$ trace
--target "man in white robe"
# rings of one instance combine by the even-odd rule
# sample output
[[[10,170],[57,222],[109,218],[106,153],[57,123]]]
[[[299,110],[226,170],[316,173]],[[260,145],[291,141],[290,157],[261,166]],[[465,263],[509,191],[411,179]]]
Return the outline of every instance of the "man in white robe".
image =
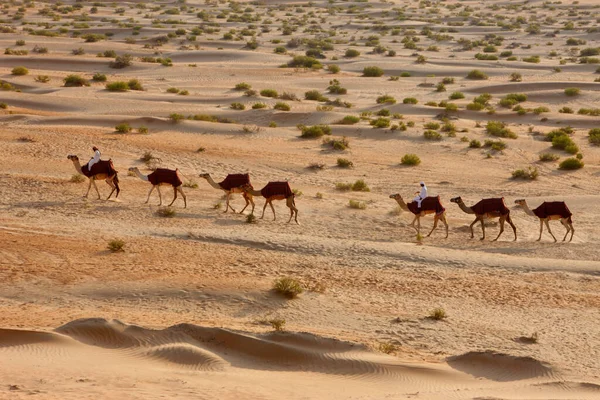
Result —
[[[413,199],[416,201],[419,209],[420,207],[421,209],[421,204],[422,200],[426,198],[428,196],[427,189],[427,188],[424,182],[422,180],[420,183],[421,188],[420,192],[417,192],[415,193],[419,195]]]

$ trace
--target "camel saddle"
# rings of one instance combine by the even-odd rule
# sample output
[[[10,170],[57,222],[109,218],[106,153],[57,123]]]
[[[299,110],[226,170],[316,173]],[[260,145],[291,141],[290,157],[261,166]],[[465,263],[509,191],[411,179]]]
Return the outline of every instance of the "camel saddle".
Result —
[[[532,211],[537,217],[542,219],[547,218],[552,215],[560,215],[561,218],[569,219],[572,215],[569,209],[565,203],[561,201],[556,201],[554,202],[544,202],[538,207]]]
[[[504,215],[510,213],[510,210],[506,206],[504,202],[504,198],[489,198],[487,199],[483,199],[481,200],[473,206],[471,208],[477,215],[497,213]]]
[[[219,183],[222,189],[228,191],[236,188],[240,188],[245,185],[250,184],[249,174],[229,174],[223,181]]]
[[[435,211],[435,215],[439,215],[445,211],[445,208],[441,204],[439,196],[429,196],[422,200],[421,204],[421,208],[418,208],[418,203],[415,201],[407,204],[408,209],[414,214],[419,214],[424,211]]]
[[[277,196],[283,196],[287,198],[294,196],[293,192],[287,181],[282,182],[269,182],[265,187],[261,189],[261,195],[266,198]]]
[[[91,177],[100,174],[105,174],[109,176],[115,175],[118,171],[115,169],[111,159],[107,160],[101,160],[97,163],[92,166],[91,171],[89,171],[87,163],[81,167],[82,173],[87,177]]]
[[[174,187],[180,187],[183,183],[178,175],[177,170],[173,170],[164,168],[157,168],[155,171],[148,175],[149,182],[153,185],[158,185],[162,183],[170,184]]]

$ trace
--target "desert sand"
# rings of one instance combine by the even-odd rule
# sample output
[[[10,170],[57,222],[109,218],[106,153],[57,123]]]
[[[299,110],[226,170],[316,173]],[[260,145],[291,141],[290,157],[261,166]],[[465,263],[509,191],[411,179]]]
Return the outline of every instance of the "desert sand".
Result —
[[[600,166],[600,152],[592,130],[599,127],[598,20],[600,12],[596,1],[386,1],[272,2],[183,1],[67,2],[2,2],[0,72],[0,399],[151,399],[158,398],[253,399],[600,399]],[[290,181],[301,224],[287,223],[289,212],[283,201],[275,201],[276,221],[269,208],[261,220],[264,199],[255,197],[254,223],[244,214],[225,213],[223,193],[198,176],[209,172],[217,183],[231,173],[249,173],[256,190],[270,181]],[[450,233],[446,239],[442,224],[428,237],[433,217],[422,217],[421,236],[410,225],[414,217],[388,196],[397,193],[410,202],[420,180],[445,207]],[[118,169],[120,196],[105,200],[111,189],[98,180],[100,198],[79,173],[66,155],[73,154],[86,163],[94,145]],[[475,219],[449,200],[459,195],[469,207],[484,198],[504,198],[519,238],[507,227],[498,240],[499,220],[487,220],[485,241],[478,222],[471,240],[469,225]],[[549,222],[557,242],[545,230],[539,242],[539,221],[514,203],[525,198],[532,209],[545,201],[565,201],[573,215],[574,239],[562,242],[566,229],[557,221]],[[137,166],[144,176],[156,168],[180,169],[188,206],[179,197],[170,208],[173,188],[162,187],[162,207],[155,191],[145,205],[150,185],[127,170]],[[274,281],[286,276],[297,280],[305,291],[291,300],[273,290]],[[302,139],[301,132],[317,125],[329,126],[331,135]],[[560,130],[569,147],[548,141],[548,133]],[[585,164],[571,171],[559,167],[568,157]],[[369,191],[339,190],[362,179]],[[364,67],[381,67],[383,76],[364,77]],[[64,85],[69,74],[88,81],[82,86]],[[316,58],[300,60],[315,68],[287,64],[308,53]],[[238,211],[245,205],[240,194],[232,195],[232,206]],[[406,154],[418,155],[419,165],[401,163]],[[487,79],[467,79],[471,71],[480,70]],[[494,136],[489,121],[497,121],[503,130]],[[107,90],[114,82],[126,82],[122,91]]]

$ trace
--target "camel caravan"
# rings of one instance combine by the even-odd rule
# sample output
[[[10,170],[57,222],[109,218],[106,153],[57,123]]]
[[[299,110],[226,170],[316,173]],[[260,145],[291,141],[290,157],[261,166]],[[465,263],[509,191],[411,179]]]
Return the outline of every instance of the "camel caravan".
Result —
[[[207,173],[203,173],[198,176],[207,180],[210,186],[224,192],[226,201],[225,214],[230,209],[236,213],[230,202],[231,194],[240,193],[246,202],[240,214],[251,204],[251,215],[255,208],[254,197],[264,197],[265,201],[260,219],[264,218],[267,206],[271,207],[274,222],[276,218],[275,208],[272,203],[275,200],[285,200],[290,212],[288,223],[293,219],[298,224],[298,210],[295,203],[295,195],[288,182],[269,182],[260,190],[255,190],[251,184],[249,174],[228,174],[223,181],[218,183]],[[499,219],[500,230],[494,241],[498,240],[504,231],[505,223],[509,224],[513,231],[514,237],[513,241],[517,241],[517,229],[510,216],[510,210],[506,205],[503,198],[486,198],[469,207],[463,201],[461,196],[449,199],[451,203],[456,203],[463,212],[474,215],[475,219],[469,226],[471,238],[474,238],[474,224],[480,223],[482,231],[481,241],[486,238],[485,221]],[[442,204],[439,196],[428,196],[425,184],[421,182],[421,190],[412,202],[406,203],[400,194],[391,194],[389,198],[394,199],[402,210],[412,213],[414,217],[410,225],[420,237],[421,217],[432,215],[434,219],[432,228],[426,236],[431,236],[441,221],[445,227],[445,238],[448,237],[449,228],[446,217],[446,209]],[[566,230],[562,241],[565,242],[570,233],[569,242],[573,240],[574,231],[572,214],[564,201],[545,202],[531,211],[525,199],[517,199],[514,203],[522,208],[526,214],[538,218],[540,223],[540,229],[537,241],[541,241],[544,224],[555,243],[557,240],[550,227],[549,221],[559,220]],[[94,181],[103,180],[112,188],[107,201],[116,190],[116,199],[120,192],[118,173],[111,160],[101,160],[99,150],[94,146],[95,153],[94,158],[88,163],[82,166],[77,155],[68,155],[78,173],[86,176],[89,180],[88,188],[84,197],[87,198],[93,184],[100,200],[100,193]],[[169,186],[173,188],[174,198],[168,206],[172,206],[180,193],[184,203],[184,208],[187,208],[187,199],[182,189],[183,184],[182,175],[177,169],[158,168],[148,175],[143,175],[136,166],[128,170],[151,185],[145,204],[149,202],[151,194],[156,189],[159,196],[159,206],[163,205],[160,186]]]

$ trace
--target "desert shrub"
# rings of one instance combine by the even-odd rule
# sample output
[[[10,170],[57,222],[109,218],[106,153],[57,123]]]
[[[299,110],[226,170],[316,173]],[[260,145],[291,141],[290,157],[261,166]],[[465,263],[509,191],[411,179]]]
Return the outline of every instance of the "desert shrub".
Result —
[[[425,132],[424,130],[423,136],[426,140],[435,141],[437,141],[442,140],[442,136],[439,132],[432,130],[426,130]]]
[[[498,137],[516,139],[517,135],[508,128],[507,128],[505,123],[498,121],[488,121],[486,128],[486,132],[491,135]]]
[[[447,318],[447,314],[443,308],[439,307],[432,310],[429,315],[428,318],[435,320],[442,320],[446,318]]]
[[[278,319],[272,319],[267,322],[272,326],[272,328],[276,331],[284,331],[284,329],[286,322],[284,319],[276,318]]]
[[[556,161],[561,157],[559,155],[552,153],[543,153],[539,155],[539,160],[543,162],[547,162]]]
[[[343,191],[350,191],[352,188],[352,183],[347,183],[337,182],[335,185],[336,190]]]
[[[294,58],[287,63],[287,67],[301,67],[306,68],[319,69],[323,67],[319,60],[313,57],[307,56],[298,55],[293,57]]]
[[[345,57],[351,58],[360,56],[360,52],[358,50],[354,49],[347,49],[345,53]]]
[[[565,106],[558,110],[559,113],[572,114],[574,113],[574,110],[572,108]]]
[[[396,103],[396,99],[393,97],[389,95],[382,95],[377,98],[376,101],[379,104],[387,103],[388,104],[394,104]]]
[[[578,110],[578,114],[582,115],[595,116],[600,116],[600,109],[598,108],[591,109],[587,108],[582,108]]]
[[[245,109],[245,105],[241,103],[237,102],[234,102],[230,104],[230,108],[236,110],[243,110]]]
[[[352,125],[358,123],[360,120],[360,118],[356,116],[351,115],[347,115],[339,121],[338,120],[338,124],[348,125]]]
[[[118,56],[114,50],[107,50],[102,53],[98,53],[98,57],[114,58]]]
[[[468,73],[466,77],[467,79],[476,80],[487,80],[489,77],[483,72],[479,70],[472,70],[472,71]]]
[[[97,82],[106,82],[107,80],[107,78],[105,74],[99,73],[95,73],[91,79]]]
[[[587,49],[582,49],[580,52],[580,56],[583,57],[591,56],[600,55],[600,48],[585,48]]]
[[[304,96],[306,100],[311,100],[323,102],[330,100],[322,94],[317,90],[312,90],[305,92]]]
[[[510,76],[510,81],[513,82],[521,82],[522,80],[522,74],[516,72],[512,72]]]
[[[566,170],[573,170],[582,168],[584,166],[584,162],[576,158],[572,157],[564,160],[559,164],[559,169]]]
[[[445,92],[447,90],[445,84],[441,82],[437,84],[436,89],[437,92]]]
[[[372,127],[375,128],[385,128],[389,127],[391,122],[390,119],[384,117],[380,117],[371,121],[370,120],[370,125],[374,126]]]
[[[397,351],[398,349],[396,345],[392,343],[380,343],[378,347],[378,350],[383,353],[387,354],[391,354]]]
[[[78,75],[72,74],[73,75],[69,75],[63,79],[64,85],[66,87],[74,87],[89,86],[89,82],[85,79],[82,77]]]
[[[571,87],[572,88],[567,88],[564,90],[564,94],[571,97],[576,96],[580,94],[580,90],[579,88]]]
[[[415,98],[411,97],[409,98],[404,98],[403,100],[403,104],[418,104],[418,100]]]
[[[513,52],[509,50],[507,51],[503,51],[500,53],[500,57],[508,57],[513,55]]]
[[[409,72],[400,72],[402,73],[398,76],[403,77],[411,77],[411,73]]]
[[[16,67],[14,67],[11,72],[13,76],[14,75],[19,76],[27,75],[29,72],[29,71],[26,67],[20,66]]]
[[[363,67],[363,76],[368,77],[379,77],[385,74],[384,73],[384,72],[380,67],[374,66]]]
[[[327,69],[330,73],[335,74],[339,73],[340,71],[340,67],[338,65],[334,64],[329,64],[331,65],[328,65]]]
[[[279,294],[291,299],[295,298],[304,291],[301,283],[296,279],[289,277],[284,277],[278,279],[274,281],[273,286],[273,290]]]
[[[455,83],[455,79],[452,77],[444,77],[441,83],[446,85],[449,84],[453,84]]]
[[[115,126],[115,131],[119,133],[129,133],[131,132],[133,128],[127,123],[122,123]]]
[[[47,54],[48,52],[48,48],[46,47],[42,47],[38,45],[35,45],[33,49],[32,48],[32,52],[40,54]]]
[[[588,139],[590,144],[596,145],[600,145],[600,128],[593,128],[595,129],[591,129],[588,133]]]
[[[290,105],[284,102],[277,102],[273,107],[274,109],[282,111],[290,111],[291,109]]]
[[[495,140],[485,140],[484,144],[483,146],[487,148],[491,148],[492,150],[499,151],[506,149],[507,145],[505,141],[499,140],[493,141]]]
[[[110,91],[125,91],[129,90],[129,86],[127,82],[121,81],[115,81],[117,82],[113,82],[106,84],[106,89]]]
[[[499,59],[497,55],[491,54],[477,53],[476,55],[475,53],[475,58],[479,60],[494,61],[495,61]]]
[[[305,138],[316,138],[331,134],[331,128],[327,125],[316,125],[312,126],[301,126],[301,133],[300,137]]]
[[[73,174],[70,179],[70,182],[75,183],[80,183],[84,182],[86,178],[84,175],[77,173],[75,174]]]
[[[128,87],[130,90],[143,91],[144,89],[141,83],[138,79],[132,79],[127,82]]]
[[[405,154],[401,159],[401,163],[402,165],[411,166],[415,166],[420,164],[421,162],[420,158],[415,154]]]
[[[341,168],[352,168],[353,166],[353,162],[347,159],[343,158],[338,158],[337,161],[337,166]]]
[[[149,130],[148,129],[148,128],[144,126],[141,126],[137,128],[138,133],[143,134],[147,134]]]
[[[433,130],[437,130],[440,128],[440,124],[436,122],[429,122],[424,125],[425,130],[426,129]]]
[[[41,83],[48,83],[50,81],[50,77],[46,75],[39,75],[33,79],[36,80],[34,81]]]
[[[539,174],[538,168],[529,166],[527,169],[518,169],[512,172],[512,178],[515,179],[531,180],[535,180],[538,178]]]
[[[323,140],[323,144],[331,147],[335,150],[341,150],[341,151],[345,150],[349,147],[349,140],[344,136],[345,137],[335,139],[333,138],[326,138]]]
[[[370,188],[368,186],[365,182],[365,181],[361,179],[354,182],[351,187],[351,190],[354,191],[370,192]]]
[[[258,102],[259,103],[255,103],[252,105],[252,109],[263,109],[267,107],[268,106],[264,103]]]
[[[175,87],[169,87],[166,91],[167,93],[171,93],[176,94],[180,92],[180,89]]]
[[[114,239],[110,241],[109,240],[107,248],[112,252],[119,252],[124,251],[124,249],[125,241],[121,239]]]
[[[378,116],[390,116],[390,111],[388,109],[384,108],[380,110],[375,114]]]
[[[278,98],[278,93],[276,90],[272,89],[264,89],[260,91],[260,95],[264,97]]]
[[[350,199],[349,202],[349,207],[355,209],[362,209],[360,210],[366,209],[367,206],[365,202],[363,202],[356,200]]]
[[[85,54],[85,49],[82,48],[82,47],[78,47],[80,48],[74,49],[70,52],[74,55],[81,55]]]
[[[472,111],[480,111],[484,109],[486,107],[483,104],[474,102],[475,103],[470,103],[466,105],[466,109]]]
[[[537,107],[533,110],[534,114],[539,115],[543,113],[545,113],[550,111],[548,107],[542,106],[538,107]]]
[[[552,147],[554,148],[561,149],[571,154],[575,154],[579,152],[579,148],[569,136],[565,134],[561,135],[557,135],[552,138]]]
[[[469,142],[469,147],[472,148],[481,148],[481,142],[475,139],[474,139]]]
[[[522,61],[530,63],[540,63],[540,57],[536,55],[528,57],[526,57],[522,58]]]
[[[329,93],[338,94],[347,94],[347,89],[342,87],[340,83],[337,79],[334,79],[329,82],[329,87],[328,85],[327,90]]]
[[[121,69],[132,65],[133,57],[129,54],[124,54],[122,55],[116,56],[114,61],[109,62],[109,67],[117,69]]]
[[[296,95],[296,94],[289,92],[283,92],[279,97],[280,99],[287,100],[296,101],[300,101]]]
[[[169,118],[172,122],[177,123],[185,119],[185,117],[183,114],[173,113],[169,115]]]
[[[464,99],[465,97],[465,95],[461,92],[453,92],[449,97],[449,99],[454,100],[460,99]]]
[[[235,85],[235,90],[239,90],[239,91],[251,89],[251,85],[245,82],[243,82]]]
[[[164,218],[172,218],[176,216],[176,211],[173,207],[169,207],[167,206],[165,207],[159,207],[157,211],[156,212],[157,215]]]

